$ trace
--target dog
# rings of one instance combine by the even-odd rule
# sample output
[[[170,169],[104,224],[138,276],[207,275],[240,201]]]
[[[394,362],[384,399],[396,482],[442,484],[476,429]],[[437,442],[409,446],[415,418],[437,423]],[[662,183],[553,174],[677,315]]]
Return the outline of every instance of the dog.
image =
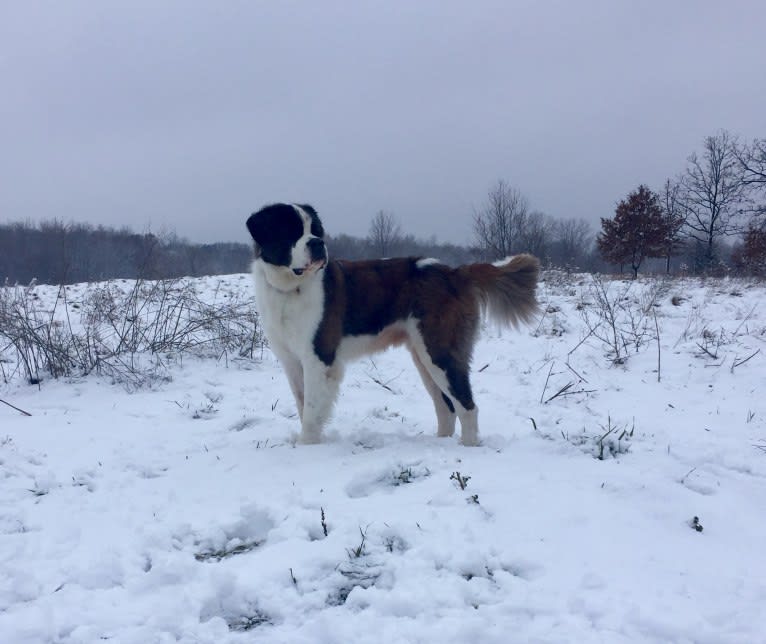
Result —
[[[436,410],[438,437],[452,436],[459,417],[463,445],[478,445],[478,410],[472,395],[469,368],[483,310],[498,323],[515,326],[531,320],[538,310],[535,296],[539,267],[538,259],[525,253],[493,263],[478,263],[451,268],[434,259],[414,257],[358,261],[330,260],[324,240],[324,228],[316,210],[311,205],[278,203],[263,207],[248,218],[246,224],[254,241],[255,253],[252,269],[256,300],[265,336],[287,375],[301,422],[300,443],[321,443],[322,431],[332,411],[347,362],[398,345],[406,345]]]

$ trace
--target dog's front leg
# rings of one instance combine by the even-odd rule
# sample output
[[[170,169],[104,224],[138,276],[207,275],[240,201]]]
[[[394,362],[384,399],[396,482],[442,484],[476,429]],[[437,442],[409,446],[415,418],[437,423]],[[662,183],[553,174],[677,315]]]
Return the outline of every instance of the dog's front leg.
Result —
[[[289,385],[294,397],[299,417],[303,419],[304,399],[304,377],[303,368],[299,359],[292,354],[289,350],[277,343],[272,343],[271,347],[280,362],[287,377]]]
[[[317,360],[304,366],[304,406],[302,420],[302,429],[299,442],[305,444],[311,444],[321,442],[323,428],[329,418],[337,396],[342,376],[342,370],[336,366],[328,367]]]

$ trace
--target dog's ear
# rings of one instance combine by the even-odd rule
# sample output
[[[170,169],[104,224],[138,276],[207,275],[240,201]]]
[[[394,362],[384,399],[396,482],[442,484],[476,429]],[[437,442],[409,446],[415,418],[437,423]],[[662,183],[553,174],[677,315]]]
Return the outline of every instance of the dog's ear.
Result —
[[[266,210],[261,210],[250,215],[246,222],[246,225],[253,239],[258,246],[262,246],[266,241],[269,232],[273,227],[275,223],[275,217],[273,212]]]
[[[298,206],[308,214],[312,220],[311,231],[312,235],[319,237],[324,237],[324,230],[321,221],[315,208],[308,204],[298,204]]]
[[[318,215],[318,214],[314,207],[308,204],[298,204],[298,206],[306,212],[313,217],[319,216]]]

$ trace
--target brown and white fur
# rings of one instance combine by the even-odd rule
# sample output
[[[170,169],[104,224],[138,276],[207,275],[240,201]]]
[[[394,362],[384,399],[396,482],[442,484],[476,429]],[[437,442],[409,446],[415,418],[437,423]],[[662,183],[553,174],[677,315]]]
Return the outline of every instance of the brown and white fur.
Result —
[[[507,326],[529,321],[537,311],[535,296],[539,261],[530,255],[517,255],[492,264],[480,263],[451,268],[432,259],[407,258],[361,261],[329,260],[323,239],[324,231],[316,211],[310,205],[278,204],[267,206],[250,216],[246,223],[255,243],[255,259],[252,265],[257,305],[270,347],[281,362],[294,395],[302,426],[299,441],[303,443],[320,443],[348,361],[397,345],[406,345],[436,410],[438,436],[452,436],[459,417],[463,445],[478,445],[478,409],[473,399],[469,377],[470,363],[483,309],[494,320]]]

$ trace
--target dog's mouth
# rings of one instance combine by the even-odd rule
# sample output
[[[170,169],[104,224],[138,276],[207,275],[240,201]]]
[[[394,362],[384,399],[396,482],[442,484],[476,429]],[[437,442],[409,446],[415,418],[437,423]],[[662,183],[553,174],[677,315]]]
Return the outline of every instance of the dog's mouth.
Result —
[[[293,268],[293,273],[297,276],[301,276],[307,273],[315,272],[320,270],[325,267],[327,263],[327,259],[322,259],[311,262],[311,263],[305,267],[299,268]]]

